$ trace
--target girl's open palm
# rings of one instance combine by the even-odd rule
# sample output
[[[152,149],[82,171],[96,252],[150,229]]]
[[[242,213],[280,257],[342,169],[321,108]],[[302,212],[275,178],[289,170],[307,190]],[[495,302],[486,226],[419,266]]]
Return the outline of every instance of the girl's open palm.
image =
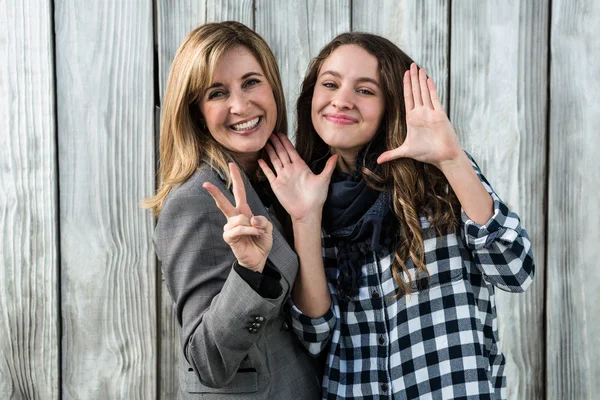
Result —
[[[402,157],[412,158],[418,161],[433,164],[439,168],[446,162],[455,160],[462,152],[453,127],[448,118],[442,106],[436,89],[432,79],[427,77],[424,69],[419,70],[414,62],[404,76],[404,97],[406,109],[407,132],[405,142],[398,148],[382,153],[377,161],[381,163]]]
[[[328,160],[324,169],[321,174],[315,175],[301,158],[287,137],[282,134],[273,134],[266,149],[275,171],[271,170],[264,160],[259,160],[259,164],[270,183],[272,189],[281,204],[290,215],[293,221],[303,221],[314,216],[320,216],[326,199],[330,180],[337,160],[337,155],[333,156]]]
[[[210,183],[204,183],[203,187],[211,194],[217,206],[227,218],[227,223],[224,227],[223,239],[231,248],[240,265],[257,272],[262,272],[272,246],[272,224],[265,216],[254,216],[246,200],[246,194],[243,181],[238,166],[230,162],[229,167],[233,185],[233,192],[236,205],[234,207],[217,187]]]

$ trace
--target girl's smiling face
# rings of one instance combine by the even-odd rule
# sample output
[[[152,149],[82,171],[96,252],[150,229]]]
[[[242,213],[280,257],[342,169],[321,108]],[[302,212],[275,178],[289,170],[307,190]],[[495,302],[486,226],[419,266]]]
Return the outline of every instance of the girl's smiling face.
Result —
[[[354,45],[342,45],[333,51],[323,63],[319,71],[312,98],[311,117],[314,128],[323,141],[332,148],[332,152],[337,153],[347,161],[355,160],[356,156],[363,146],[371,141],[377,132],[385,111],[385,102],[378,71],[378,62],[376,58],[360,46]]]

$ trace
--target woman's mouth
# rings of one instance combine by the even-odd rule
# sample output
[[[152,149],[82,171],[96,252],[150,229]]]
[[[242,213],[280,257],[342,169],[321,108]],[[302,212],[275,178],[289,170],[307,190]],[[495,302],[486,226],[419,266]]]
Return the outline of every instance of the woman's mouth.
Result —
[[[247,133],[251,131],[257,127],[262,119],[262,117],[257,117],[250,120],[241,123],[230,125],[230,128],[235,131],[239,133]]]
[[[353,118],[346,115],[338,114],[326,114],[325,117],[327,120],[332,122],[336,124],[346,125],[350,125],[356,123],[356,119]]]

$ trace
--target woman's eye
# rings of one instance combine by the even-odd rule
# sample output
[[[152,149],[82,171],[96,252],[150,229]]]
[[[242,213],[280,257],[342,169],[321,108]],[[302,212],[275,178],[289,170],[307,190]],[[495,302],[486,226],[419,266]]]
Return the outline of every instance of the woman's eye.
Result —
[[[323,85],[324,87],[332,89],[337,87],[334,83],[330,82],[324,82]]]
[[[245,84],[244,86],[247,87],[255,86],[260,83],[260,80],[256,79],[249,79]]]
[[[372,95],[375,93],[370,90],[366,89],[359,89],[358,92],[362,94],[368,95]]]
[[[208,99],[211,100],[219,98],[225,95],[223,91],[213,91],[215,92],[211,92],[208,96]]]

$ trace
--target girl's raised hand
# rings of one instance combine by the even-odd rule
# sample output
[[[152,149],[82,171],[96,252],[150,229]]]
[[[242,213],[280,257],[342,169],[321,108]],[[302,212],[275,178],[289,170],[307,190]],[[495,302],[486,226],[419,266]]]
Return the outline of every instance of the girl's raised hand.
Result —
[[[406,139],[400,147],[382,153],[377,160],[378,164],[402,157],[412,158],[418,161],[432,164],[441,169],[446,163],[455,161],[463,153],[453,127],[444,111],[435,86],[431,78],[428,78],[424,69],[419,69],[414,62],[404,76],[403,85],[407,125]]]
[[[313,221],[312,217],[321,217],[322,209],[326,199],[330,180],[336,164],[337,155],[332,156],[327,162],[323,171],[316,176],[301,158],[287,137],[282,134],[273,134],[266,148],[270,159],[275,171],[272,171],[264,160],[259,160],[259,164],[269,181],[273,191],[281,204],[290,215],[293,221],[300,222],[306,222]]]
[[[232,179],[234,199],[237,205],[233,206],[217,187],[207,182],[202,185],[212,196],[217,206],[227,218],[227,223],[224,227],[223,239],[231,248],[240,265],[256,272],[262,272],[272,246],[272,224],[265,216],[254,216],[246,200],[246,194],[242,178],[238,167],[233,163],[229,163],[229,168]]]

